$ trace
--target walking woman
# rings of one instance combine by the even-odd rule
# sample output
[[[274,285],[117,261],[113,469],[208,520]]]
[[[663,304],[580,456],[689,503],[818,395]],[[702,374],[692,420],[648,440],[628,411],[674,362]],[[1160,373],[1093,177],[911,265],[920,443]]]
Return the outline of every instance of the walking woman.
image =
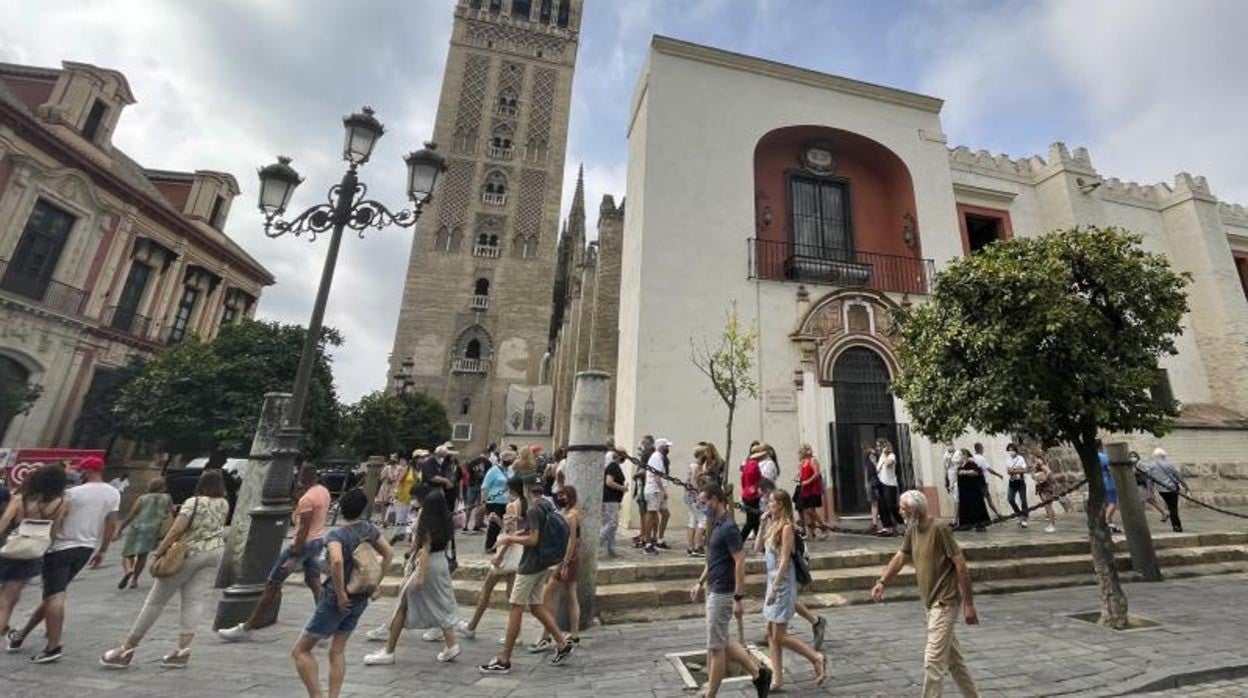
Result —
[[[810,445],[803,443],[797,451],[800,464],[797,480],[797,490],[799,497],[796,503],[801,519],[800,523],[807,533],[816,540],[823,540],[829,537],[821,513],[823,506],[823,485],[820,468]]]
[[[418,517],[412,543],[412,552],[416,557],[415,569],[405,582],[399,606],[391,620],[385,649],[364,656],[364,665],[386,665],[394,663],[398,639],[405,628],[424,628],[431,629],[423,638],[437,641],[436,631],[440,630],[445,648],[435,656],[438,662],[450,662],[458,656],[461,650],[456,638],[456,628],[459,622],[457,605],[451,579],[447,550],[453,546],[453,520],[446,496],[440,489],[433,489],[425,498]],[[378,634],[369,632],[369,640]]]
[[[57,465],[39,467],[29,474],[19,493],[13,496],[0,517],[0,537],[17,530],[27,521],[31,531],[46,531],[46,543],[50,544],[66,510],[63,497],[66,485],[66,471]],[[8,558],[0,551],[0,637],[9,635],[9,621],[24,586],[33,578],[40,575],[42,569],[43,553],[48,546],[37,544],[24,552]]]
[[[555,616],[554,599],[556,590],[563,589],[569,624],[568,640],[575,645],[579,645],[580,610],[577,581],[579,564],[582,557],[581,533],[582,513],[577,506],[578,496],[575,487],[566,484],[556,497],[556,502],[567,524],[569,535],[564,557],[549,577],[544,590],[543,603]],[[556,648],[556,643],[545,632],[539,641],[528,648],[531,653],[540,653]]]
[[[100,659],[100,664],[107,668],[125,668],[131,664],[135,649],[175,594],[180,594],[180,630],[175,651],[162,657],[160,664],[166,668],[187,668],[190,655],[190,647],[202,610],[204,598],[210,593],[222,555],[224,528],[229,509],[223,477],[219,469],[205,471],[200,477],[193,496],[183,503],[173,524],[153,553],[153,566],[157,565],[175,542],[181,542],[187,554],[180,568],[170,576],[157,578],[150,590],[142,608],[128,635],[121,645],[107,651]]]
[[[879,507],[882,527],[876,532],[881,535],[891,535],[896,534],[903,524],[898,507],[898,487],[899,483],[896,470],[897,460],[891,443],[886,440],[882,439],[877,443],[880,453],[877,465],[877,472],[880,490],[879,497]]]
[[[524,547],[516,544],[504,544],[497,547],[490,561],[491,565],[481,589],[473,616],[469,622],[460,624],[458,630],[466,639],[475,639],[476,630],[491,600],[493,591],[499,582],[505,583],[506,594],[509,599]],[[523,480],[516,476],[507,481],[507,494],[508,500],[502,519],[492,512],[487,519],[491,528],[498,527],[504,535],[510,535],[517,532],[519,522],[524,520],[527,510],[527,499],[524,494]]]
[[[172,501],[166,490],[165,480],[159,476],[148,481],[146,493],[137,498],[116,533],[114,540],[121,539],[124,533],[125,538],[122,549],[124,574],[118,584],[118,589],[125,589],[128,582],[130,590],[137,588],[138,579],[145,567],[148,555],[158,545],[162,527],[166,519],[174,516]]]
[[[741,473],[741,493],[742,503],[747,507],[746,522],[740,533],[742,541],[748,540],[751,533],[757,535],[760,529],[761,513],[757,513],[760,503],[761,494],[759,487],[761,476],[759,465],[759,458],[754,454],[760,442],[754,441],[751,445],[749,454],[743,463]]]
[[[388,461],[379,474],[379,488],[374,501],[374,508],[381,517],[383,527],[391,524],[392,520],[390,516],[392,504],[400,481],[403,477],[405,469],[399,462],[396,454],[392,454]]]
[[[990,519],[983,494],[984,488],[984,472],[975,461],[970,451],[964,448],[960,452],[960,456],[957,473],[958,498],[957,503],[957,520],[961,530],[973,528],[977,531],[983,532]]]
[[[1044,532],[1051,533],[1055,532],[1056,515],[1053,503],[1056,499],[1054,483],[1054,473],[1047,463],[1043,455],[1039,453],[1033,453],[1033,478],[1035,482],[1035,492],[1044,504],[1047,525]]]
[[[774,692],[781,688],[783,681],[783,649],[787,648],[799,654],[810,662],[815,671],[816,686],[822,686],[826,679],[827,658],[787,632],[788,625],[796,613],[798,590],[796,574],[792,561],[796,535],[791,497],[786,491],[777,489],[769,496],[769,510],[771,522],[766,538],[766,563],[767,587],[763,615],[767,623],[768,644],[773,674],[770,690]]]

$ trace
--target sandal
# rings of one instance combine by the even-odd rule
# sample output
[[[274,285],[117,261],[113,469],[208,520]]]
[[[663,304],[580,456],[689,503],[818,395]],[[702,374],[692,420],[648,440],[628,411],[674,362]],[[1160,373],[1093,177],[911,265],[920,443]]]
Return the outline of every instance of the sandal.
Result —
[[[127,572],[123,576],[119,582],[117,588],[120,590],[125,588],[132,577],[132,573]]]
[[[134,654],[135,648],[124,649],[122,648],[114,648],[105,652],[99,659],[99,664],[103,667],[113,669],[124,669],[129,667]]]
[[[820,667],[816,674],[815,681],[815,685],[819,687],[823,686],[828,677],[828,671],[827,667],[828,663],[828,658],[826,654],[822,653],[820,655]]]
[[[178,650],[161,658],[160,665],[165,668],[180,669],[187,668],[189,662],[190,648]]]

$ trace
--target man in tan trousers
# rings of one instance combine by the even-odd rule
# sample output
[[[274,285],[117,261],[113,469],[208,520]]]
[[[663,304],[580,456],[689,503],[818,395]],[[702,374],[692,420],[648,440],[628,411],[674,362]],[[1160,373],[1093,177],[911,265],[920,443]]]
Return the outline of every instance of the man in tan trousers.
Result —
[[[947,670],[965,697],[980,696],[959,647],[955,634],[955,626],[960,609],[967,625],[978,625],[978,617],[973,601],[971,580],[964,556],[949,527],[929,516],[927,499],[921,492],[910,490],[900,497],[900,510],[907,526],[901,550],[889,562],[872,590],[872,599],[882,601],[885,586],[912,560],[915,568],[918,589],[927,611],[927,638],[924,660],[924,697],[941,697],[943,676]]]

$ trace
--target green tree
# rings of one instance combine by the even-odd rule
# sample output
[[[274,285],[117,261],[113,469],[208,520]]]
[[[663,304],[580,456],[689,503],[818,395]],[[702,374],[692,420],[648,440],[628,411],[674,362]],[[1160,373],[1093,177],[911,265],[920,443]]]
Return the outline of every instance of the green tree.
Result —
[[[110,455],[117,438],[129,435],[122,417],[115,409],[125,387],[144,372],[145,360],[140,354],[130,355],[126,364],[116,368],[98,369],[86,394],[76,423],[71,444],[77,448],[103,448]]]
[[[971,428],[987,433],[1025,433],[1050,446],[1066,442],[1078,453],[1088,484],[1087,520],[1093,564],[1100,584],[1101,624],[1121,629],[1127,622],[1127,600],[1119,581],[1109,530],[1101,514],[1105,496],[1095,443],[1099,431],[1165,433],[1178,413],[1178,403],[1149,395],[1158,375],[1158,358],[1176,352],[1175,341],[1188,308],[1185,291],[1186,276],[1173,272],[1166,258],[1142,250],[1139,236],[1114,228],[1077,228],[995,244],[981,252],[950,264],[937,278],[930,301],[898,314],[900,371],[893,385],[919,431],[935,441],[949,440]]]
[[[246,321],[223,327],[216,338],[206,343],[192,337],[160,353],[145,366],[144,372],[123,389],[115,409],[128,433],[183,455],[209,454],[214,460],[247,454],[257,424],[265,392],[291,392],[306,328],[272,322]],[[342,338],[335,329],[323,329],[303,422],[306,435],[303,451],[313,459],[326,452],[335,441],[340,415],[327,348],[342,345]]]
[[[758,382],[752,374],[754,357],[758,339],[758,329],[752,326],[746,327],[740,322],[734,302],[727,314],[725,327],[716,344],[704,340],[700,347],[691,339],[690,361],[708,378],[714,391],[725,405],[727,411],[724,462],[731,462],[732,434],[735,411],[742,397],[756,399],[758,395]]]
[[[31,384],[24,380],[20,381],[13,379],[5,371],[0,371],[0,437],[11,419],[19,415],[27,413],[35,404],[42,392],[42,386]]]
[[[346,408],[344,416],[344,442],[353,455],[362,458],[372,455],[407,454],[419,447],[432,448],[450,438],[451,428],[443,405],[423,392],[399,394],[386,391],[377,391],[363,396],[357,403]]]

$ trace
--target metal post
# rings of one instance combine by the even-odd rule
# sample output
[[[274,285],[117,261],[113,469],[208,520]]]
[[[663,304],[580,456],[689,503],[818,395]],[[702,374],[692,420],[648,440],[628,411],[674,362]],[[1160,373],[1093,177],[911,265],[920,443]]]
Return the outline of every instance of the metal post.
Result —
[[[1147,521],[1143,503],[1140,499],[1133,471],[1133,467],[1129,460],[1129,452],[1127,444],[1120,442],[1106,445],[1106,451],[1110,460],[1110,468],[1118,494],[1118,506],[1127,540],[1133,569],[1143,581],[1162,581],[1162,575],[1156,555]]]
[[[577,581],[580,610],[580,627],[572,630],[578,632],[592,624],[595,611],[598,536],[602,523],[601,509],[609,409],[608,401],[610,374],[600,371],[583,371],[576,375],[575,391],[571,406],[567,463],[565,470],[565,483],[575,487],[578,494],[578,506],[582,513],[581,532],[581,558]],[[566,604],[561,604],[558,617],[561,627],[567,627]]]
[[[273,452],[262,490],[260,506],[253,510],[242,561],[235,583],[225,589],[214,619],[214,629],[231,626],[246,620],[263,592],[270,567],[277,558],[285,538],[292,510],[291,497],[296,465],[299,459],[303,439],[302,420],[310,385],[326,307],[344,230],[358,187],[355,164],[349,167],[336,191],[334,206],[334,224],[315,302],[302,349],[293,391]],[[279,595],[255,627],[263,627],[275,622],[280,608]]]

